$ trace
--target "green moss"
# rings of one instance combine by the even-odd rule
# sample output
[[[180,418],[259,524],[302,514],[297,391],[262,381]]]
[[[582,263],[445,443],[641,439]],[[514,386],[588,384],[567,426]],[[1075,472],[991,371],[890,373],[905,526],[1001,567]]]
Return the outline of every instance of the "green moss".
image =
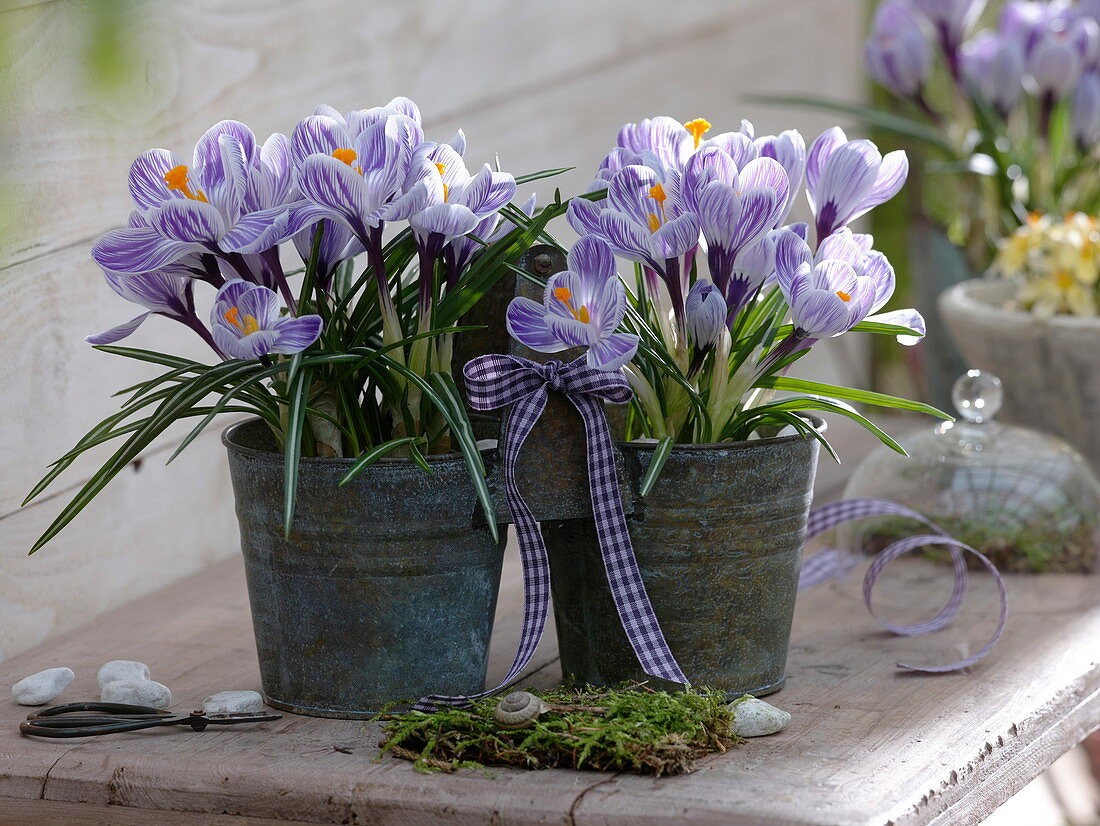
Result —
[[[1040,573],[1044,572],[1087,573],[1096,569],[1097,551],[1095,542],[1098,526],[1096,517],[1075,511],[1068,514],[1054,513],[1026,525],[1009,527],[995,524],[992,517],[956,517],[937,515],[934,520],[953,537],[969,545],[987,556],[1003,573]],[[913,523],[908,520],[881,519],[876,521],[863,536],[862,547],[865,552],[878,552],[895,540],[914,533]],[[927,557],[937,561],[950,561],[947,549],[933,546],[923,551]],[[981,563],[968,554],[967,565],[973,569],[982,569]]]
[[[443,709],[435,713],[411,712],[389,719],[381,750],[412,761],[419,772],[505,766],[532,769],[556,767],[662,775],[690,772],[696,760],[709,753],[722,753],[741,740],[729,730],[733,719],[723,692],[712,690],[690,690],[671,693],[638,686],[623,690],[587,688],[531,692],[552,706],[569,707],[546,712],[529,728],[511,731],[500,728],[493,719],[497,698],[477,702],[471,710]]]

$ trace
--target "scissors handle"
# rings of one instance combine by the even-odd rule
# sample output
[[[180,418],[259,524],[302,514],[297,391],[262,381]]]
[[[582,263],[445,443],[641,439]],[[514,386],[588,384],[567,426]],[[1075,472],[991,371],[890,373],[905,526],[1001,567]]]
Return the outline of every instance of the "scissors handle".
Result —
[[[27,721],[20,723],[20,731],[27,735],[54,738],[72,738],[131,731],[181,723],[181,719],[167,711],[149,707],[116,703],[84,702],[55,706],[29,715]],[[81,715],[77,712],[99,712]]]
[[[29,715],[25,722],[20,723],[20,731],[26,735],[51,738],[73,738],[125,732],[163,726],[188,725],[196,731],[202,731],[209,725],[231,725],[236,723],[273,721],[281,719],[281,715],[265,713],[248,713],[204,715],[200,712],[193,712],[189,715],[179,716],[167,711],[150,707],[116,703],[82,702],[52,707]]]

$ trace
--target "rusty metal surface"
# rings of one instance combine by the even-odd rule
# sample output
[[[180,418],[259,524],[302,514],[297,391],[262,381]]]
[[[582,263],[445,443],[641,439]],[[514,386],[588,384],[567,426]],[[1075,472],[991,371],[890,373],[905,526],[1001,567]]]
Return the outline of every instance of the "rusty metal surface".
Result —
[[[435,475],[429,476],[407,459],[382,459],[346,486],[336,484],[353,460],[301,460],[297,511],[290,540],[283,540],[283,462],[265,425],[257,420],[234,425],[224,435],[234,489],[264,693],[268,705],[301,714],[363,719],[390,701],[416,698],[431,693],[464,694],[482,690],[503,557],[503,542],[495,544],[485,527],[475,527],[476,497],[460,455],[428,456]]]
[[[785,678],[787,654],[808,511],[811,500],[819,444],[796,436],[762,441],[674,447],[655,487],[645,499],[638,496],[634,514],[628,520],[632,542],[653,607],[672,651],[692,683],[723,689],[732,695],[769,693],[781,687]],[[663,683],[644,676],[620,624],[610,593],[593,522],[581,519],[542,524],[550,556],[554,609],[564,677],[599,685],[614,685],[626,680],[648,680],[652,686]],[[652,445],[620,445],[635,486],[652,458]]]

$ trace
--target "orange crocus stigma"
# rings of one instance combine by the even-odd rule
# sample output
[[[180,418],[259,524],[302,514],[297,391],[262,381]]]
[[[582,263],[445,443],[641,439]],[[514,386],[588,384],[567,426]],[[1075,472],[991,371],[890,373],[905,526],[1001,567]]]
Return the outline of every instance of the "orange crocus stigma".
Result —
[[[841,298],[842,301],[847,303],[851,300],[851,296],[847,292],[840,290],[836,291],[836,295]]]
[[[693,137],[694,141],[694,148],[698,149],[703,135],[712,128],[712,124],[704,118],[696,118],[685,123],[684,126]]]
[[[165,173],[163,177],[169,190],[179,191],[188,199],[204,202],[208,202],[205,194],[200,190],[192,190],[189,181],[189,168],[185,165],[178,165]]]
[[[331,154],[331,156],[344,163],[356,171],[362,174],[360,167],[354,163],[357,159],[357,151],[345,148],[337,148]]]
[[[224,318],[232,325],[238,328],[245,336],[259,331],[259,326],[257,320],[251,315],[245,316],[243,322],[240,316],[240,312],[238,307],[234,306],[224,313]]]
[[[584,323],[589,323],[590,317],[586,306],[582,305],[579,310],[575,310],[571,304],[572,294],[568,288],[564,287],[556,287],[553,292],[554,298],[564,304],[569,311],[573,318]]]
[[[434,162],[434,164],[437,168],[440,175],[442,176],[446,170],[446,165],[439,162]],[[449,186],[445,183],[443,183],[443,201],[447,203],[449,194]]]
[[[658,206],[658,212],[649,214],[648,219],[648,225],[651,233],[656,232],[664,222],[665,218],[665,209],[664,205],[667,195],[664,190],[662,184],[658,182],[651,187],[648,192],[646,197],[655,200]]]

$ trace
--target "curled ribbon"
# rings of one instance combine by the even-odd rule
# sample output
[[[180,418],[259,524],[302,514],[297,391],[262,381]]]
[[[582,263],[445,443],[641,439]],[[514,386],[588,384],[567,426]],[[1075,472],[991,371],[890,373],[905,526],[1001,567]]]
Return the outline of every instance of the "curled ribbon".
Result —
[[[997,568],[988,558],[972,547],[948,535],[946,531],[918,512],[894,502],[870,498],[861,498],[841,501],[816,508],[810,512],[807,529],[807,539],[811,539],[841,524],[869,517],[889,515],[912,519],[926,525],[933,533],[910,536],[895,540],[874,557],[864,577],[863,598],[868,611],[884,627],[893,633],[905,636],[917,636],[941,630],[953,621],[960,609],[967,590],[968,574],[964,552],[976,556],[992,575],[999,591],[1000,613],[997,626],[990,640],[974,655],[946,665],[934,666],[921,666],[898,662],[897,668],[928,673],[945,673],[973,665],[989,653],[1001,637],[1006,623],[1008,607],[1006,588]],[[945,546],[950,553],[954,575],[954,583],[951,595],[942,610],[929,620],[911,625],[898,625],[879,618],[872,605],[872,591],[878,577],[887,565],[902,554],[929,545]],[[838,578],[859,563],[858,556],[827,548],[810,557],[803,563],[798,590],[805,590],[832,578]]]
[[[473,359],[463,368],[469,401],[476,410],[490,410],[511,405],[502,436],[503,470],[507,504],[517,534],[524,580],[524,618],[519,647],[508,673],[497,687],[476,695],[456,696],[432,695],[420,699],[413,709],[428,711],[439,705],[466,706],[470,700],[495,694],[515,680],[530,661],[544,632],[550,597],[550,570],[545,546],[538,523],[523,499],[515,478],[516,462],[526,440],[545,408],[550,390],[564,394],[580,413],[586,431],[590,488],[594,520],[609,583],[622,626],[646,674],[682,684],[688,683],[669,648],[654,614],[634,554],[621,501],[615,462],[615,450],[602,406],[604,400],[620,405],[629,401],[633,393],[623,374],[589,368],[584,356],[568,364],[553,360],[543,364],[513,356],[490,354]]]

